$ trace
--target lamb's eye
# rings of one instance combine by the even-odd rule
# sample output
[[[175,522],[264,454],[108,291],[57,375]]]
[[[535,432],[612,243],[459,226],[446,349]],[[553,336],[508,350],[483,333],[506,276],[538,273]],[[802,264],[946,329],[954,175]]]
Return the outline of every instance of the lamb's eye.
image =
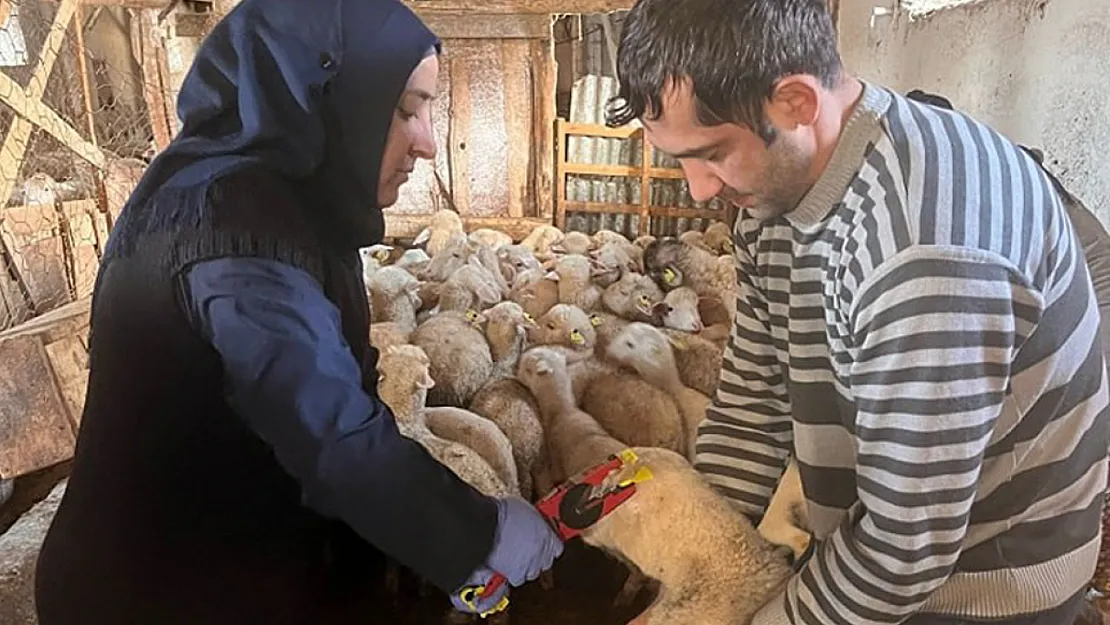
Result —
[[[626,341],[626,346],[629,348],[633,348],[634,346],[634,344],[630,341]]]
[[[549,330],[555,330],[556,328],[556,324],[554,323],[550,323],[546,325]]]

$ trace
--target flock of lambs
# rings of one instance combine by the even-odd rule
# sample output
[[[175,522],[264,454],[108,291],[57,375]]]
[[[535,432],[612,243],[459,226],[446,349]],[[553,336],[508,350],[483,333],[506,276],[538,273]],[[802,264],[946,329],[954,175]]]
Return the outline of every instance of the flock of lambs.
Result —
[[[731,235],[724,223],[674,238],[630,240],[610,230],[590,236],[542,225],[517,245],[504,233],[483,228],[467,235],[456,213],[440,210],[409,250],[383,245],[362,249],[365,281],[372,312],[371,342],[379,351],[379,396],[394,412],[400,430],[478,490],[492,496],[518,495],[533,501],[570,476],[630,446],[653,474],[630,500],[583,535],[586,542],[627,564],[631,574],[617,601],[628,603],[649,579],[658,584],[658,597],[635,624],[744,623],[777,591],[792,572],[782,547],[803,550],[805,535],[793,526],[792,504],[777,496],[758,530],[692,469],[694,436],[715,389],[735,306],[735,279]],[[780,488],[784,496],[801,497],[795,472]]]

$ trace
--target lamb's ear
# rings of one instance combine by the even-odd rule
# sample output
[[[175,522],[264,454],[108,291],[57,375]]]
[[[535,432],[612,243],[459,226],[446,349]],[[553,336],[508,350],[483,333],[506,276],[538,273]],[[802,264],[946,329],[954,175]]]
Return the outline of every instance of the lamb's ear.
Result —
[[[413,241],[413,245],[416,246],[423,245],[430,239],[431,231],[430,227],[426,227],[421,231]]]
[[[559,277],[558,273],[554,271],[549,271],[544,277],[544,279],[549,280],[555,282],[559,282]]]
[[[553,367],[547,362],[543,360],[538,360],[536,364],[535,370],[536,374],[545,375],[549,374],[553,372]]]

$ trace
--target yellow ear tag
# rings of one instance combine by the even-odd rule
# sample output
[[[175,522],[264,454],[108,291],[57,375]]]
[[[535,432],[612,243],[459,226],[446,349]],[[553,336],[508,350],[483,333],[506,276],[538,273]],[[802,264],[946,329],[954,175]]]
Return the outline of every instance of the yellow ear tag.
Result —
[[[533,323],[535,322],[534,318],[528,313],[524,312],[523,315],[524,320],[528,322]]]
[[[602,325],[603,319],[597,315],[591,315],[590,318],[591,325],[595,327]]]
[[[641,295],[639,299],[640,305],[646,308],[652,305],[650,298],[646,295]]]
[[[380,262],[385,262],[389,256],[389,252],[383,249],[377,251],[373,256]]]
[[[466,315],[467,319],[471,321],[475,321],[478,317],[478,313],[476,311],[472,310],[467,310]]]
[[[673,285],[677,278],[677,276],[673,269],[669,267],[664,270],[663,275],[664,282],[669,285]]]
[[[575,329],[570,332],[570,342],[576,345],[580,345],[585,343],[585,338],[579,330]]]
[[[634,475],[632,477],[620,482],[619,486],[624,487],[649,480],[653,478],[653,474],[649,468],[645,466],[638,468]]]

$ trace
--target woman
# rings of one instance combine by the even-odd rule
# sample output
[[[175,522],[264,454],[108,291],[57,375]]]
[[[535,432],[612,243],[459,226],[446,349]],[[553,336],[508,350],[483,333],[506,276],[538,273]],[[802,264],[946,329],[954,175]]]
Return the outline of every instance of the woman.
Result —
[[[338,624],[375,622],[366,587],[382,557],[371,544],[449,593],[502,572],[514,586],[536,577],[561,553],[561,543],[531,506],[519,499],[493,500],[476,492],[398,432],[391,413],[376,396],[376,353],[368,344],[368,310],[357,249],[382,240],[382,208],[394,202],[416,159],[435,156],[429,108],[437,83],[439,41],[398,0],[245,0],[209,34],[183,84],[178,104],[183,131],[146,171],[113,230],[94,292],[90,341],[90,381],[71,479],[38,561],[37,601],[41,625],[141,625]],[[502,593],[475,607],[483,611],[501,599]]]

